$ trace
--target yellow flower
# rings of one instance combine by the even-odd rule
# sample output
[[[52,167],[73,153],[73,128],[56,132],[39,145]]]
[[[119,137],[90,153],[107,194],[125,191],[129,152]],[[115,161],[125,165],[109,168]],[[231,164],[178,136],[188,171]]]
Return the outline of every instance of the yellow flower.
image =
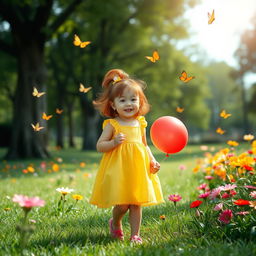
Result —
[[[28,166],[30,167],[27,167],[27,171],[33,173],[35,172],[35,170],[32,166]]]
[[[52,165],[52,169],[54,172],[58,172],[59,170],[60,169],[58,164],[54,164]]]
[[[72,195],[72,198],[78,201],[78,200],[82,200],[83,198],[83,196],[78,194],[74,194],[76,195]]]
[[[10,208],[4,208],[5,211],[10,211],[12,209]]]
[[[255,137],[251,134],[246,134],[248,135],[244,135],[243,138],[244,140],[249,141],[253,140],[254,138]]]
[[[199,171],[200,167],[198,164],[197,166],[193,168],[193,172],[196,173]]]
[[[226,143],[229,145],[234,147],[239,145],[239,143],[235,141],[230,140]]]
[[[80,167],[83,168],[87,165],[86,164],[85,162],[80,162]]]

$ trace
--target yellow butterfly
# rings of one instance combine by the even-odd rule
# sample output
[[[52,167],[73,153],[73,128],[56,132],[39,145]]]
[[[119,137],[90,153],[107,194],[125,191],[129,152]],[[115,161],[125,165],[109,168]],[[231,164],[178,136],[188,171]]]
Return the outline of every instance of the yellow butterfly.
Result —
[[[191,80],[195,78],[195,76],[190,76],[189,78],[186,71],[182,71],[181,76],[178,78],[182,81],[185,82],[185,83],[190,81]]]
[[[83,93],[87,93],[92,87],[87,87],[86,89],[82,83],[80,83],[80,86],[79,91]]]
[[[37,89],[34,87],[33,86],[33,90],[32,95],[39,98],[40,97],[45,94],[45,92],[41,92],[39,93]]]
[[[152,55],[153,56],[145,56],[147,59],[154,63],[160,59],[160,58],[159,54],[157,50],[155,50]]]
[[[221,135],[225,133],[225,130],[222,130],[219,126],[216,130],[216,133],[221,134]]]
[[[56,109],[56,113],[58,114],[62,114],[63,110],[62,108],[62,110],[57,108]]]
[[[212,24],[215,19],[214,8],[211,15],[208,11],[208,24]]]
[[[40,128],[39,123],[34,124],[36,125],[32,124],[31,125],[34,130],[35,131],[39,131],[45,127],[41,127]]]
[[[78,37],[75,33],[74,38],[73,44],[76,46],[80,46],[80,48],[84,48],[92,42],[90,41],[88,41],[82,42],[79,37]]]
[[[220,116],[221,117],[225,119],[226,119],[232,115],[228,113],[224,110],[221,110],[223,111],[219,114]]]
[[[43,112],[42,117],[44,120],[48,120],[52,118],[52,115],[48,115],[48,117],[45,112]]]
[[[176,111],[179,113],[182,113],[184,110],[184,108],[178,107],[176,107]]]

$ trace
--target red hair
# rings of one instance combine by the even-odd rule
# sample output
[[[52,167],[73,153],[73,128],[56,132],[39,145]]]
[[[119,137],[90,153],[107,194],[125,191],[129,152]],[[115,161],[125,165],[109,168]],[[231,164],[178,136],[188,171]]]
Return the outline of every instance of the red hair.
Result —
[[[150,106],[145,95],[143,91],[147,85],[142,81],[129,78],[129,75],[120,69],[113,69],[109,71],[105,75],[102,83],[103,91],[95,101],[93,101],[93,105],[99,110],[102,115],[108,117],[112,117],[112,118],[117,116],[117,114],[111,105],[115,98],[122,95],[123,91],[127,88],[133,90],[139,96],[140,106],[137,116],[144,115],[149,112]],[[119,77],[121,80],[115,82],[115,77]]]

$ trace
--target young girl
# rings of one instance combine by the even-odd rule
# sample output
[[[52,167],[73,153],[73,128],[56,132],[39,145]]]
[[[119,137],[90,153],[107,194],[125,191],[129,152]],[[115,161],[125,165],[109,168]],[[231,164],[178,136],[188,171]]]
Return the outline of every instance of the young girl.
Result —
[[[138,243],[142,243],[141,237],[139,236],[142,214],[141,206],[146,206],[153,205],[164,202],[160,184],[157,174],[160,168],[160,164],[155,159],[146,141],[146,129],[147,123],[143,117],[149,110],[149,105],[143,92],[144,84],[140,81],[132,79],[123,71],[119,69],[112,69],[105,76],[102,85],[104,90],[100,97],[94,103],[95,106],[104,116],[111,117],[103,122],[103,131],[96,145],[98,151],[104,153],[99,167],[90,202],[90,203],[102,208],[113,206],[113,216],[109,221],[109,225],[111,236],[120,240],[124,240],[122,228],[122,218],[129,209],[129,219],[131,230],[131,234],[130,241]]]

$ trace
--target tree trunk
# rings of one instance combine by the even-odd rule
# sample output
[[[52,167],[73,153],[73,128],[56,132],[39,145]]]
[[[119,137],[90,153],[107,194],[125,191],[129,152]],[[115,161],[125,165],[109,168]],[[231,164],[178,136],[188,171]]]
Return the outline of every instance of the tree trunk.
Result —
[[[241,92],[242,106],[243,122],[243,124],[244,134],[248,134],[250,131],[248,115],[247,105],[246,94],[243,78],[243,76],[240,80],[241,86]]]
[[[28,158],[45,158],[49,156],[49,154],[46,148],[47,144],[47,123],[41,117],[46,108],[46,95],[41,96],[40,98],[32,96],[33,87],[37,88],[39,92],[46,91],[45,81],[46,75],[46,69],[44,63],[44,55],[42,47],[41,48],[37,42],[26,42],[26,45],[22,45],[18,57],[18,79],[14,102],[14,111],[11,142],[6,157],[7,159]],[[31,124],[35,124],[38,123],[45,128],[37,132],[33,130]]]
[[[74,101],[72,102],[70,102],[66,104],[67,106],[68,125],[68,137],[69,147],[73,148],[75,147],[74,138],[74,126],[73,115]]]
[[[98,139],[98,129],[97,129],[100,118],[100,117],[97,111],[95,111],[95,110],[91,104],[88,104],[87,100],[84,99],[84,97],[81,97],[81,105],[83,113],[83,139],[82,150],[95,150],[96,146],[96,143]]]

